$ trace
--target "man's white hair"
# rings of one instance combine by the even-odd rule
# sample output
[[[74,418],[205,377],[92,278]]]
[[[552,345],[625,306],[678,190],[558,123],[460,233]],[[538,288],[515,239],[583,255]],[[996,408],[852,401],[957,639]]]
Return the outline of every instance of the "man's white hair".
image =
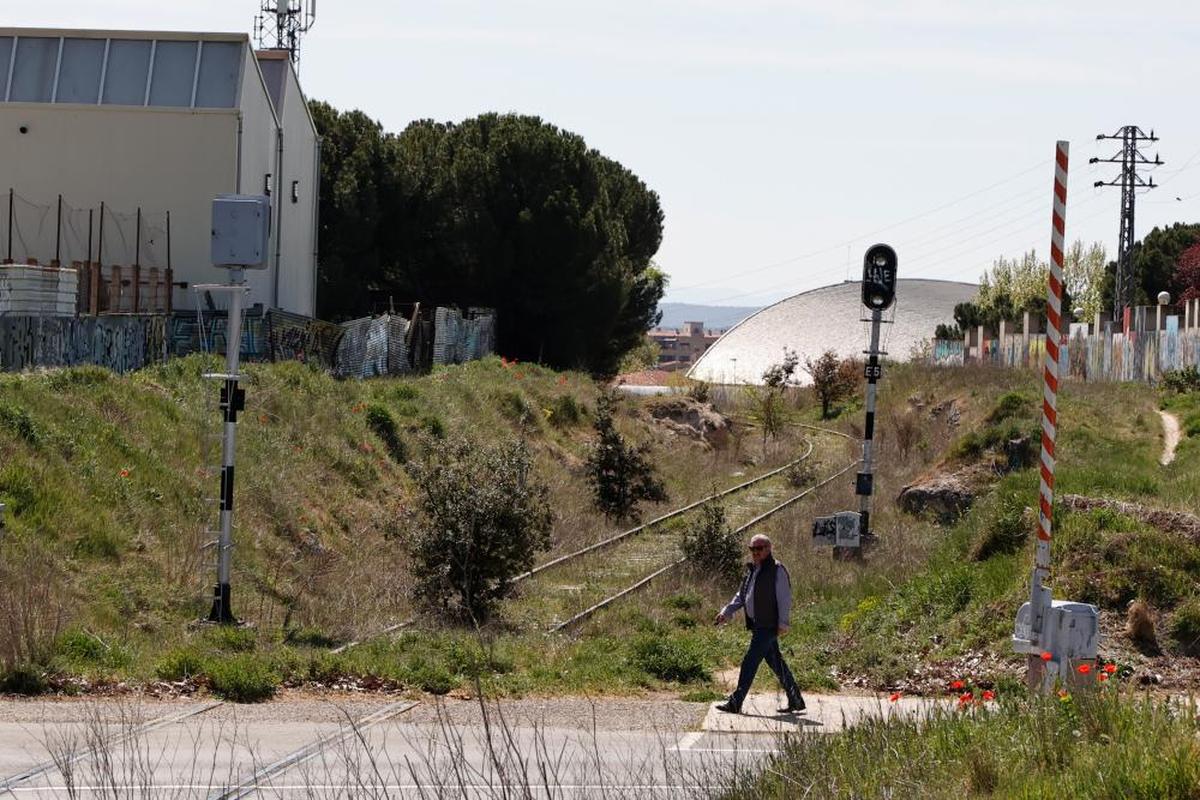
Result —
[[[761,543],[770,546],[772,545],[772,541],[767,535],[763,534],[756,534],[751,538],[750,543],[752,545],[756,543]]]

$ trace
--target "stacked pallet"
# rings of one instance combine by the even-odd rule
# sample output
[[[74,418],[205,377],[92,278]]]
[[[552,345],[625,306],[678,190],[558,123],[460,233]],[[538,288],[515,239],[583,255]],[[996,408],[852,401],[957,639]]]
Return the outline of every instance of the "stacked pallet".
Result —
[[[75,317],[78,289],[78,274],[75,269],[35,265],[3,264],[0,268],[0,314]]]

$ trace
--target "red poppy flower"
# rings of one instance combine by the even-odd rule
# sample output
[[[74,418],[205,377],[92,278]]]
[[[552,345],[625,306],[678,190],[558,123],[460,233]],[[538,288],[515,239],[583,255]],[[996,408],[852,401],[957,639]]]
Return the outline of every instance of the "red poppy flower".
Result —
[[[1049,662],[1052,658],[1052,654],[1047,651],[1041,653],[1041,659],[1045,662]]]
[[[1090,673],[1092,668],[1090,664],[1086,663],[1079,665],[1077,669],[1080,674],[1086,675]]]
[[[122,468],[119,473],[121,478],[129,478],[131,473],[128,468]]]
[[[901,698],[902,694],[901,692],[895,692],[889,696],[889,701],[893,703],[897,702]]]
[[[993,691],[989,690],[985,690],[982,694],[982,699],[985,701],[991,701],[995,699],[995,695]]]
[[[1118,668],[1114,663],[1109,663],[1104,665],[1103,669],[1105,673],[1112,674],[1116,673]]]
[[[965,684],[963,680],[955,680],[949,685],[952,690],[960,690],[964,688]]]
[[[559,381],[558,381],[560,385],[567,385],[568,381],[567,377],[564,375],[565,376],[560,376]]]
[[[974,699],[974,695],[970,691],[962,694],[958,697],[958,701],[960,706],[965,705],[969,703]]]
[[[268,423],[269,419],[267,415],[263,414],[264,415],[260,415],[259,419],[262,424],[264,424]]]
[[[1060,689],[1057,694],[1060,700],[1066,701],[1070,700],[1070,694],[1066,690]]]
[[[517,372],[516,374],[515,372],[515,379],[520,380],[524,377],[522,372]]]
[[[1109,675],[1104,673],[1100,673],[1097,677],[1100,682],[1104,682],[1109,679]]]

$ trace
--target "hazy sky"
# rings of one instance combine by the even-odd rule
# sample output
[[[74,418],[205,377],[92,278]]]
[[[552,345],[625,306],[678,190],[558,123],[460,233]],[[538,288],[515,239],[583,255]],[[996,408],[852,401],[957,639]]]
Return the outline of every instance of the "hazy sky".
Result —
[[[878,239],[897,247],[902,276],[975,280],[994,257],[1048,249],[1051,161],[1056,138],[1073,143],[1066,236],[1102,241],[1115,252],[1119,189],[1092,189],[1093,182],[1116,175],[1113,165],[1087,165],[1088,158],[1115,154],[1117,144],[1094,139],[1127,123],[1155,129],[1165,164],[1154,174],[1163,187],[1139,199],[1137,233],[1177,220],[1200,220],[1200,51],[1200,3],[1037,0],[775,2],[771,0],[609,0],[590,4],[542,0],[441,0],[421,2],[322,0],[315,29],[305,39],[300,76],[308,94],[343,108],[358,107],[396,131],[417,117],[453,121],[487,110],[533,113],[584,136],[591,145],[628,166],[661,194],[667,228],[658,260],[672,278],[668,297],[750,306],[843,278],[859,269],[863,249]],[[7,3],[5,24],[146,29],[250,31],[257,0],[57,0],[53,3]]]

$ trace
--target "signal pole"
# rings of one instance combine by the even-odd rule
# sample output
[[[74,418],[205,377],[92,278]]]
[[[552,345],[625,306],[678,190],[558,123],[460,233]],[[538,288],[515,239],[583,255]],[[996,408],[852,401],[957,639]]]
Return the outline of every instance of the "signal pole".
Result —
[[[1133,291],[1131,252],[1135,237],[1135,201],[1137,188],[1156,189],[1152,176],[1148,181],[1137,174],[1137,166],[1158,166],[1163,164],[1157,153],[1153,162],[1141,153],[1138,146],[1140,142],[1158,142],[1153,130],[1147,135],[1137,126],[1127,124],[1111,135],[1097,134],[1096,141],[1117,140],[1121,142],[1121,151],[1112,157],[1104,159],[1093,157],[1088,162],[1121,164],[1121,174],[1115,179],[1108,181],[1096,181],[1094,187],[1121,187],[1121,213],[1114,301],[1114,322],[1121,326],[1125,309],[1131,304]]]

